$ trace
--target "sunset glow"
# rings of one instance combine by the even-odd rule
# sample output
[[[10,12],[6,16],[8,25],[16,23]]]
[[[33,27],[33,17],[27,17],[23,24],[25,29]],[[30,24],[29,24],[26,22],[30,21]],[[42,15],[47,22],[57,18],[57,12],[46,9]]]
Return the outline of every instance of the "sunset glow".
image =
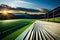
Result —
[[[8,13],[8,12],[9,11],[5,10],[1,12],[5,15],[9,14]]]
[[[4,9],[0,11],[0,13],[2,13],[4,15],[9,15],[7,14],[11,12],[10,11],[6,9]]]

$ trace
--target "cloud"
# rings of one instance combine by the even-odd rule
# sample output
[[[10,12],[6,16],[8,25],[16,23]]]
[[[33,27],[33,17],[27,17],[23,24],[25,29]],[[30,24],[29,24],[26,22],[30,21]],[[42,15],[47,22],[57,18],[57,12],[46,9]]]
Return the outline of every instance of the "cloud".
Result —
[[[4,1],[0,2],[1,3],[8,5],[12,7],[16,7],[14,8],[19,7],[20,7],[31,8],[29,7],[33,8],[31,7],[35,4],[27,1],[21,0],[5,0],[7,1],[2,0]]]
[[[12,3],[11,4],[7,4],[10,6],[14,8],[18,7]]]
[[[23,7],[28,8],[32,7],[33,4],[34,6],[34,3],[29,2],[21,0],[16,0],[12,3],[14,4],[18,7]]]
[[[20,3],[27,4],[33,4],[33,3],[25,1],[20,0],[16,0],[15,4],[16,3]]]

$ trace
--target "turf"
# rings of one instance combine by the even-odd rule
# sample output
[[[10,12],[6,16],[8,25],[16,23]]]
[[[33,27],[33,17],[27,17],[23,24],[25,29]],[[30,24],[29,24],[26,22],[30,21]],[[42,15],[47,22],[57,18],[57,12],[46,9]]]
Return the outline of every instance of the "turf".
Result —
[[[15,20],[0,20],[0,35],[2,39],[3,39],[17,30],[19,30],[20,33],[19,34],[22,33],[24,31],[24,29],[26,29],[27,27],[24,26],[31,24],[31,23],[33,23],[34,20],[33,19],[15,19]],[[15,35],[14,35],[14,38],[15,38]],[[13,36],[10,36],[13,37]],[[16,33],[18,32],[18,31]],[[14,34],[16,34],[14,33]],[[18,36],[18,34],[17,35]],[[21,29],[22,28],[22,29]],[[20,29],[20,30],[19,29]],[[10,37],[9,38],[10,38]]]
[[[20,29],[19,29],[6,37],[1,40],[14,40],[26,29],[32,24],[30,22],[30,24]]]
[[[55,17],[57,18],[53,18],[45,19],[39,19],[43,21],[55,22],[60,23],[60,17]]]

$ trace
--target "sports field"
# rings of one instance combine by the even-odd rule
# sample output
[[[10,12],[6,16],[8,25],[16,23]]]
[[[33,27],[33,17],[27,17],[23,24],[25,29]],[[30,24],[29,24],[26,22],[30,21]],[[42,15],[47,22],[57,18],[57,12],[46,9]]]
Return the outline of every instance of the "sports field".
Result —
[[[0,20],[0,35],[2,40],[11,40],[9,39],[13,40],[19,35],[26,29],[34,22],[34,19],[14,19],[12,20]]]
[[[39,19],[43,21],[55,22],[60,23],[60,17],[55,17],[57,18],[53,18],[43,19]]]

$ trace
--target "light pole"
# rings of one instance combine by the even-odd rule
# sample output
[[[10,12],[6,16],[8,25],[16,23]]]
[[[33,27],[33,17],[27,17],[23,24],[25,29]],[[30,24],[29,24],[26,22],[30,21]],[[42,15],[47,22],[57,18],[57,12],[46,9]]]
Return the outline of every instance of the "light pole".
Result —
[[[53,12],[53,21],[55,21],[54,13],[54,9]]]
[[[49,16],[47,12],[47,18],[49,22]]]

